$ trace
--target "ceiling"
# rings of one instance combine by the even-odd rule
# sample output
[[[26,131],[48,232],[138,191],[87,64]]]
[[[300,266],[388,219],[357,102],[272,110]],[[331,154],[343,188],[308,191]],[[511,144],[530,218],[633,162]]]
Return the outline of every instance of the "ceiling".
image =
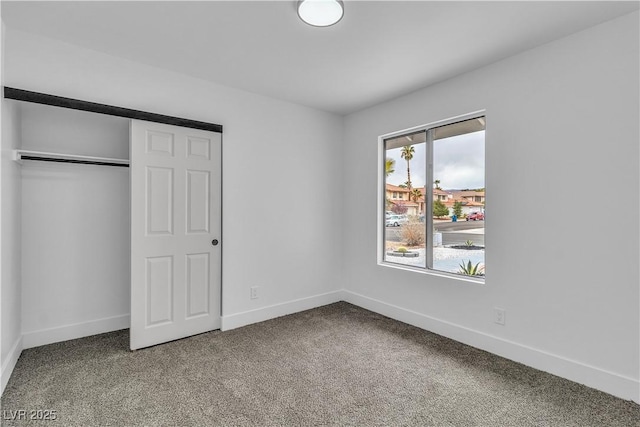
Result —
[[[575,2],[515,2],[345,1],[345,16],[337,25],[325,28],[310,27],[299,20],[295,10],[295,0],[288,1],[138,2],[18,2],[2,1],[2,19],[8,28],[29,32],[228,86],[340,114],[347,114],[416,90],[638,9],[640,2]]]

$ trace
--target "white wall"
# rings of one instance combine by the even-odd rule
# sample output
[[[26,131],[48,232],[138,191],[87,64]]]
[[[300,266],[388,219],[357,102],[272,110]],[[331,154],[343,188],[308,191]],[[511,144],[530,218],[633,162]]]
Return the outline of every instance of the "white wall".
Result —
[[[125,168],[86,165],[24,161],[21,168],[22,220],[22,321],[23,344],[26,348],[127,327],[129,323],[130,297],[129,170]],[[128,158],[129,146],[129,121],[125,119],[71,110],[18,102],[22,149],[115,158]]]
[[[639,400],[639,230],[638,226],[639,178],[639,18],[636,12],[403,97],[346,117],[344,157],[354,161],[345,165],[345,253],[351,254],[344,267],[347,300],[448,336],[629,399]],[[486,220],[486,284],[482,285],[376,265],[377,139],[379,135],[464,114],[486,108],[486,171],[487,205],[492,213]],[[580,212],[575,201],[593,200],[603,211]],[[506,309],[506,326],[493,324],[493,306]],[[625,215],[610,216],[605,208],[613,201],[624,204]]]
[[[20,236],[21,224],[20,208],[21,204],[21,195],[19,190],[20,180],[20,170],[16,163],[11,160],[12,149],[18,147],[20,142],[18,115],[13,105],[3,99],[1,103],[0,190],[0,243],[0,325],[1,329],[0,350],[0,390],[4,390],[22,349],[21,323],[21,290],[20,286],[21,262],[21,240]],[[4,81],[4,55],[5,27],[2,23],[2,75],[0,80]]]
[[[341,258],[341,168],[342,118],[331,114],[224,87],[193,78],[17,31],[8,28],[6,44],[5,85],[96,102],[216,123],[223,124],[223,328],[229,328],[337,300],[342,286],[339,266]],[[260,298],[250,300],[250,286],[260,286]],[[84,304],[80,297],[69,294],[69,305]],[[327,165],[339,165],[328,170]]]

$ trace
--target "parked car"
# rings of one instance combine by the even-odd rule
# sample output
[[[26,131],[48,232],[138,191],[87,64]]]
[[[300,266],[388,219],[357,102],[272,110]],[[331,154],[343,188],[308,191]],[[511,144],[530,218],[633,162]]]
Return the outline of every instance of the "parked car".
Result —
[[[387,216],[385,223],[386,226],[392,226],[396,227],[406,223],[408,222],[408,219],[406,215],[392,215],[388,217]]]
[[[473,220],[474,221],[480,220],[484,220],[484,213],[480,212],[473,212],[469,214],[468,214],[466,218],[467,221]]]

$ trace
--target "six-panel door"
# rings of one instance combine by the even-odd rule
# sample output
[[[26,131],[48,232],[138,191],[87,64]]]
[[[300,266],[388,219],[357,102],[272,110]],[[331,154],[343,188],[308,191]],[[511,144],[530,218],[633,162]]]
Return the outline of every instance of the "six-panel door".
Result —
[[[221,134],[143,121],[131,120],[131,327],[130,348],[137,349],[220,328],[220,288],[221,246],[216,243],[220,240],[221,172]]]

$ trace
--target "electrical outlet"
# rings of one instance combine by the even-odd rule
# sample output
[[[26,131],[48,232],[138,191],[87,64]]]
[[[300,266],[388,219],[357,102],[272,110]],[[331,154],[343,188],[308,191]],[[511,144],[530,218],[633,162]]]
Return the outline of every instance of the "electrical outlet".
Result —
[[[505,325],[506,310],[499,308],[495,307],[497,308],[494,308],[494,321],[496,324]]]
[[[251,299],[255,299],[259,298],[259,291],[258,293],[259,287],[257,286],[255,286],[250,288],[250,297]]]

